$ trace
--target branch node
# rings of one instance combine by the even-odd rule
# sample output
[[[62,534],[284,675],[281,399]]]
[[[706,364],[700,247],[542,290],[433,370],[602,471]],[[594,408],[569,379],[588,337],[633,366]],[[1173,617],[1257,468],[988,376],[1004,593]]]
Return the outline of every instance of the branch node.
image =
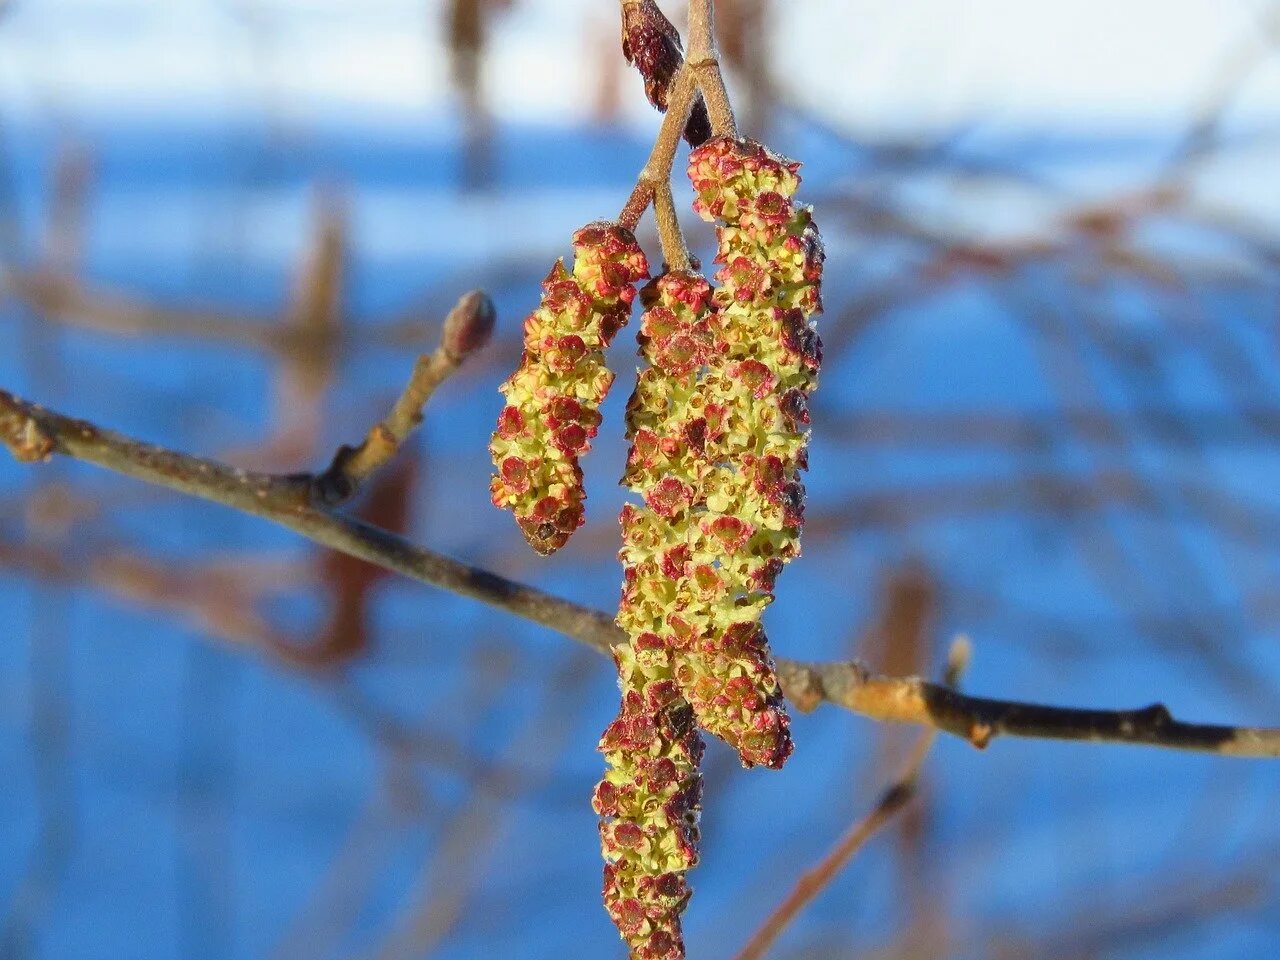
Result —
[[[1137,712],[1142,722],[1153,729],[1161,729],[1167,727],[1175,722],[1171,711],[1162,703],[1157,702]]]
[[[30,463],[43,462],[49,460],[55,448],[54,438],[42,427],[33,414],[37,408],[30,407],[11,395],[0,393],[0,439],[19,462]]]
[[[908,802],[915,794],[917,789],[916,780],[914,778],[907,780],[901,780],[891,785],[882,795],[879,806],[882,811],[887,814],[897,810]]]
[[[821,673],[811,665],[802,663],[778,663],[779,679],[784,689],[785,696],[801,713],[811,713],[829,698],[824,686]]]
[[[970,726],[966,734],[967,739],[977,749],[984,750],[989,746],[995,735],[995,730],[989,723],[975,720]]]

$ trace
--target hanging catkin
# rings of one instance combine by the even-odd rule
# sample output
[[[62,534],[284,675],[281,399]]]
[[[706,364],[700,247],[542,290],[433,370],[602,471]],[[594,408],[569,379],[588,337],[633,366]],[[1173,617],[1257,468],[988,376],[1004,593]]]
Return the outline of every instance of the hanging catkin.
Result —
[[[804,495],[799,473],[806,467],[807,402],[820,362],[820,343],[809,318],[818,311],[823,251],[808,210],[793,204],[798,168],[752,143],[717,139],[694,152],[689,166],[701,215],[719,221],[718,291],[697,274],[673,271],[654,280],[642,292],[641,354],[646,362],[628,406],[627,432],[632,444],[623,482],[644,500],[622,510],[624,584],[617,621],[630,639],[616,650],[623,709],[600,742],[610,768],[595,792],[605,859],[605,902],[636,960],[675,960],[684,956],[679,918],[689,896],[685,873],[695,865],[700,787],[696,723],[735,747],[745,765],[782,766],[793,749],[788,722],[761,619],[783,565],[798,554]]]
[[[539,554],[550,554],[561,548],[584,521],[585,492],[579,460],[588,450],[601,422],[599,407],[615,378],[604,361],[604,350],[628,319],[635,294],[634,284],[648,275],[647,261],[630,231],[615,224],[598,223],[584,227],[574,235],[575,258],[571,272],[559,261],[544,281],[541,305],[524,321],[524,351],[519,367],[500,388],[506,399],[490,447],[496,472],[490,484],[493,504],[512,511],[526,540]]]

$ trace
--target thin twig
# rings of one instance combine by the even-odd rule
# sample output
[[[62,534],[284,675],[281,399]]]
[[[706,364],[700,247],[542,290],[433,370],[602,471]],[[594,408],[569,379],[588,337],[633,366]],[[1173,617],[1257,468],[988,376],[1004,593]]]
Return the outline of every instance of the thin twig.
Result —
[[[713,133],[717,135],[736,139],[738,134],[735,116],[722,74],[715,41],[714,0],[689,0],[689,48],[687,62],[695,71],[699,88],[707,105]]]
[[[446,318],[440,343],[434,352],[419,357],[408,383],[385,418],[370,429],[364,441],[357,447],[344,446],[339,449],[328,469],[316,478],[314,487],[318,502],[328,506],[335,506],[353,497],[367,479],[394,457],[422,420],[424,407],[437,388],[457,370],[467,356],[484,346],[495,325],[495,309],[490,299],[481,291],[472,291],[461,298]]]
[[[0,270],[0,292],[11,296],[53,320],[95,331],[134,336],[167,335],[246,344],[264,350],[281,350],[284,335],[269,317],[241,316],[213,310],[169,309],[134,300],[108,288],[89,285],[66,276],[37,270],[25,271],[10,267]]]
[[[416,545],[381,528],[314,505],[311,476],[252,473],[141,442],[30,404],[0,389],[0,440],[22,461],[42,460],[56,453],[275,522],[311,540],[418,581],[477,600],[549,628],[607,655],[626,637],[607,615]],[[810,663],[781,659],[776,664],[787,697],[804,712],[828,702],[875,720],[920,725],[961,737],[981,749],[999,736],[1136,744],[1238,757],[1280,758],[1280,729],[1191,724],[1175,720],[1164,705],[1116,711],[1063,708],[967,696],[915,677],[881,677],[856,662]]]
[[[801,876],[786,897],[764,921],[744,948],[735,956],[734,960],[761,960],[778,938],[808,904],[827,887],[860,849],[915,797],[921,767],[936,737],[936,731],[930,729],[918,737],[908,761],[899,777],[884,791],[876,805],[865,817],[852,826],[817,864]]]
[[[711,0],[689,0],[690,32],[689,54],[674,75],[666,92],[666,113],[649,157],[617,221],[633,231],[650,204],[654,207],[660,242],[667,267],[673,270],[686,270],[699,267],[690,254],[681,229],[670,186],[674,158],[691,112],[700,96],[706,101],[713,134],[737,138],[737,127],[721,73],[714,41],[714,20]]]
[[[673,202],[656,204],[655,200],[663,193],[670,199],[670,179],[675,156],[697,90],[692,71],[686,66],[681,67],[671,85],[667,110],[650,154],[637,179],[636,185],[618,217],[619,224],[634,230],[645,210],[654,202],[660,240],[664,258],[671,269],[689,269],[691,260],[679,223]]]
[[[921,770],[938,734],[937,729],[929,729],[919,735],[899,775],[885,791],[872,811],[851,827],[816,865],[801,875],[793,888],[761,925],[743,949],[736,955],[735,960],[762,960],[769,949],[806,906],[828,887],[853,857],[876,833],[890,822],[916,795]],[[966,639],[958,638],[950,648],[943,686],[953,690],[970,662],[971,648]]]
[[[680,227],[678,215],[669,181],[665,180],[655,184],[653,204],[660,240],[667,266],[673,271],[687,271],[697,267],[697,261],[689,252]]]
[[[414,309],[387,321],[354,327],[300,325],[278,315],[238,313],[219,308],[187,308],[155,304],[112,287],[87,283],[77,278],[37,269],[27,270],[0,266],[0,294],[13,297],[52,322],[79,329],[116,336],[173,338],[243,347],[288,357],[308,353],[325,355],[359,346],[399,347],[420,344],[436,326]]]

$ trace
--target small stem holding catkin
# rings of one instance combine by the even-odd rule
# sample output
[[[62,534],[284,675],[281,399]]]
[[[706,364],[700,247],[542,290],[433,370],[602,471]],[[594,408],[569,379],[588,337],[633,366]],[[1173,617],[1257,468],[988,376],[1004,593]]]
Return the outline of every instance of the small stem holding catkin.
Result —
[[[671,194],[670,180],[675,157],[681,137],[686,131],[691,111],[705,109],[709,112],[712,132],[716,135],[737,138],[736,120],[722,76],[714,38],[714,13],[712,0],[691,0],[689,6],[690,38],[688,55],[665,87],[650,90],[651,99],[666,112],[652,151],[618,219],[620,224],[634,231],[645,211],[653,204],[663,256],[670,270],[696,269],[698,265],[689,253]],[[641,5],[623,3],[624,32],[629,14],[635,15]],[[654,90],[659,90],[662,96],[654,98]]]
[[[681,229],[672,191],[669,181],[662,181],[655,185],[653,201],[656,220],[661,244],[668,269],[674,272],[685,272],[694,268],[694,260],[688,249]]]
[[[669,91],[668,109],[649,157],[639,176],[635,187],[619,215],[618,223],[633,231],[645,211],[653,203],[664,258],[671,269],[688,269],[691,260],[671,195],[670,179],[675,156],[683,130],[696,95],[697,86],[692,72],[686,63],[678,72]],[[660,200],[659,194],[665,192],[666,197]]]
[[[690,0],[688,12],[689,22],[689,47],[686,64],[694,70],[698,88],[706,102],[714,135],[736,139],[738,135],[736,120],[721,70],[715,41],[714,0]]]

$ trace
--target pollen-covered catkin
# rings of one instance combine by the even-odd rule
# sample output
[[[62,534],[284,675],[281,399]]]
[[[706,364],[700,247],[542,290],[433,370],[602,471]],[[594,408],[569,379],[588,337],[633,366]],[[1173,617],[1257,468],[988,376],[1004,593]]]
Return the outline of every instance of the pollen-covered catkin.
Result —
[[[648,275],[648,264],[631,231],[616,224],[600,223],[581,228],[573,238],[575,257],[571,272],[559,261],[543,282],[542,304],[524,320],[524,352],[519,367],[500,388],[506,399],[490,447],[496,472],[491,482],[491,496],[495,506],[511,509],[527,542],[540,554],[550,554],[561,548],[583,522],[585,494],[579,458],[586,453],[601,421],[598,409],[614,379],[604,361],[604,350],[628,319],[635,294],[634,284]]]
[[[715,363],[702,375],[701,394],[720,424],[705,443],[700,494],[706,504],[701,526],[708,536],[698,576],[720,599],[714,633],[704,633],[677,677],[702,727],[736,747],[745,763],[779,767],[791,751],[788,723],[760,618],[773,596],[775,581],[784,564],[798,556],[805,495],[800,473],[807,468],[808,395],[815,387],[822,346],[811,319],[821,309],[820,286],[824,253],[810,210],[791,201],[799,183],[798,164],[779,158],[757,143],[717,138],[692,152],[688,169],[697,195],[694,207],[705,219],[718,221],[718,288],[714,294],[719,340]],[[705,557],[720,557],[709,569]]]
[[[644,507],[627,507],[623,513],[625,582],[618,622],[632,637],[651,630],[674,652],[676,683],[702,726],[734,747],[746,765],[782,766],[792,749],[789,726],[760,618],[770,600],[780,549],[775,532],[784,517],[762,517],[755,484],[758,479],[759,413],[754,378],[744,377],[734,351],[737,334],[704,278],[675,272],[652,282],[642,294],[646,307],[640,334],[642,354],[648,362],[628,406],[628,434],[633,446],[622,482],[644,497]]]
[[[690,897],[685,875],[697,863],[698,825],[702,785],[699,769],[703,748],[690,705],[681,696],[674,680],[673,654],[657,634],[643,634],[614,650],[623,695],[620,712],[599,741],[609,769],[596,788],[593,807],[601,817],[600,834],[605,863],[603,893],[606,908],[635,960],[683,960],[685,955],[680,918]]]
[[[693,712],[676,679],[682,662],[678,638],[669,628],[667,616],[688,590],[682,575],[664,567],[664,556],[688,542],[693,498],[681,508],[668,509],[658,500],[624,507],[622,514],[624,580],[617,623],[627,632],[629,641],[615,649],[623,709],[599,743],[609,768],[596,793],[595,810],[602,816],[601,835],[605,861],[605,905],[636,960],[679,960],[684,957],[680,918],[690,896],[684,874],[696,864],[701,779],[698,771],[702,748]],[[642,372],[628,415],[628,434],[637,443],[633,421],[636,402],[648,385],[660,397],[669,389],[673,407],[687,396],[712,338],[704,323],[713,313],[709,285],[701,277],[670,273],[649,284],[641,294],[646,306],[640,340],[650,368]],[[672,472],[686,477],[696,470],[696,458],[675,439],[667,445]],[[644,494],[646,478],[636,471],[634,448],[625,481]],[[651,334],[659,329],[675,334],[678,327],[690,334],[677,342]],[[675,432],[677,421],[664,425]]]
[[[761,466],[763,431],[777,426],[765,417],[757,378],[743,371],[735,319],[717,304],[711,287],[702,276],[676,271],[653,280],[642,292],[641,354],[647,362],[628,406],[627,425],[632,447],[622,482],[643,497],[643,505],[628,504],[622,511],[624,583],[617,621],[630,639],[615,652],[623,695],[622,712],[600,743],[610,767],[596,794],[606,866],[605,901],[637,960],[681,957],[679,917],[689,894],[683,874],[695,864],[699,797],[697,723],[732,744],[747,765],[782,766],[792,749],[788,720],[760,621],[784,553],[785,525],[798,523],[795,509],[774,509],[773,465]]]

